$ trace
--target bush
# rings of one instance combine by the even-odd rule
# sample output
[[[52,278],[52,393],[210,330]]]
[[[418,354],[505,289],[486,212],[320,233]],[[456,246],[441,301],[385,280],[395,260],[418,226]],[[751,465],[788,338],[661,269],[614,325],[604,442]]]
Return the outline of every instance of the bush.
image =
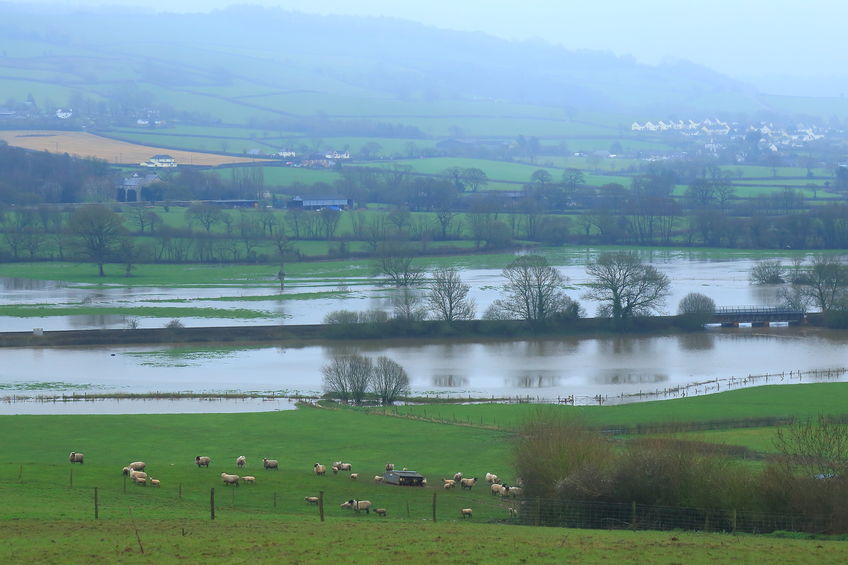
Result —
[[[179,329],[184,327],[183,323],[178,319],[171,319],[165,326],[165,328],[172,329]]]
[[[785,282],[786,271],[780,260],[764,260],[756,263],[752,269],[750,275],[750,279],[753,284],[758,284],[762,285],[769,284],[781,284]]]
[[[695,330],[704,326],[703,325],[709,322],[715,312],[715,302],[709,297],[702,294],[693,292],[686,295],[680,302],[678,308],[678,314],[684,317],[684,326]]]

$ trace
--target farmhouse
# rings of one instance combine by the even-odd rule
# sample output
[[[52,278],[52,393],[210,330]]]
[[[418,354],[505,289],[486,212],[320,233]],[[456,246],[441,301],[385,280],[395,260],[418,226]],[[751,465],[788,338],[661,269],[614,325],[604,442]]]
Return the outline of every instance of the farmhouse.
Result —
[[[424,486],[424,477],[415,471],[399,471],[393,470],[384,473],[384,483],[402,486]]]
[[[147,161],[140,163],[140,166],[149,167],[166,168],[170,168],[177,167],[177,164],[175,160],[172,156],[163,154],[157,154],[152,157]]]
[[[120,202],[137,202],[143,200],[151,201],[156,199],[149,188],[153,184],[161,182],[160,177],[154,173],[148,173],[142,176],[137,173],[133,173],[130,177],[124,177],[121,181],[117,188],[116,199]]]

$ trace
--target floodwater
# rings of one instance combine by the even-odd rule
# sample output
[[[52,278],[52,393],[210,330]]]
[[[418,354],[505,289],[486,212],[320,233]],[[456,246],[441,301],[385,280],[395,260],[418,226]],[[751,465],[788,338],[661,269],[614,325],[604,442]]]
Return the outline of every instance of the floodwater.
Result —
[[[12,348],[0,350],[0,413],[59,413],[160,412],[275,410],[284,408],[264,401],[139,401],[39,403],[2,402],[3,397],[123,393],[210,393],[253,392],[277,396],[322,394],[321,368],[339,354],[357,352],[374,357],[386,355],[407,369],[414,395],[468,398],[527,398],[557,402],[567,398],[579,404],[627,402],[701,394],[756,384],[841,380],[848,363],[848,333],[807,328],[729,328],[671,336],[620,336],[585,338],[461,341],[373,341],[285,348],[269,346],[231,348],[219,347]],[[180,318],[184,326],[320,323],[331,310],[391,309],[392,289],[374,284],[373,280],[352,277],[341,281],[298,279],[287,281],[286,296],[323,291],[341,291],[331,297],[280,300],[273,297],[279,289],[271,279],[266,286],[214,286],[199,288],[96,288],[0,277],[0,304],[78,304],[112,306],[184,306],[257,309],[269,313],[266,319]],[[665,310],[673,314],[680,299],[691,291],[711,296],[718,306],[777,305],[779,288],[751,286],[747,278],[755,260],[744,256],[719,260],[697,254],[649,252],[645,257],[671,278],[673,288]],[[126,327],[122,316],[54,316],[37,318],[0,318],[1,331],[26,331],[38,326],[48,330]],[[503,278],[497,269],[469,269],[461,271],[481,312],[499,296]],[[584,266],[594,252],[564,253],[553,261],[569,279],[569,293],[593,316],[595,305],[580,298],[586,278]],[[140,327],[162,327],[167,319],[142,318]],[[221,297],[269,297],[253,301],[225,300]]]

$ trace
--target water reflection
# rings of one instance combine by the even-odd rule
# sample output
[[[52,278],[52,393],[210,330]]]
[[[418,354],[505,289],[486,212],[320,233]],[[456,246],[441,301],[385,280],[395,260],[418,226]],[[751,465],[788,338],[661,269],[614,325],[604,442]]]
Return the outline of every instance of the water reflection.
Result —
[[[599,372],[593,377],[593,381],[598,384],[607,385],[623,385],[667,383],[670,380],[668,374],[645,372],[634,372],[628,369],[621,369],[619,370],[610,370]]]
[[[58,281],[48,281],[20,278],[0,277],[0,287],[3,290],[24,290],[28,291],[35,290],[42,290],[62,288],[65,284]]]
[[[127,322],[127,317],[120,315],[105,315],[89,314],[87,315],[69,316],[68,319],[70,325],[75,328],[101,328],[108,327],[113,328],[126,326]]]
[[[538,372],[530,374],[524,374],[512,377],[506,379],[506,386],[521,389],[530,389],[555,387],[560,385],[560,375],[548,372]]]
[[[682,351],[705,351],[713,349],[715,346],[715,335],[705,332],[696,332],[694,333],[689,333],[678,336],[678,344]]]
[[[445,388],[454,388],[467,387],[469,383],[468,377],[462,375],[450,374],[434,374],[432,377],[432,385],[436,387]]]

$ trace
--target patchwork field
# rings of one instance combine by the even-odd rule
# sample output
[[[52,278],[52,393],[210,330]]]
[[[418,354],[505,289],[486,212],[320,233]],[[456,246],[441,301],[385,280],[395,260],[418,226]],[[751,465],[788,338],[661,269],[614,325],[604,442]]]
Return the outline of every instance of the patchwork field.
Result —
[[[11,145],[37,151],[45,151],[53,153],[65,153],[81,157],[98,158],[114,164],[135,164],[140,163],[159,153],[165,153],[174,157],[178,164],[213,166],[235,163],[253,163],[255,159],[243,157],[236,157],[206,153],[167,149],[115,140],[85,132],[41,131],[13,131],[0,131],[0,139]]]

